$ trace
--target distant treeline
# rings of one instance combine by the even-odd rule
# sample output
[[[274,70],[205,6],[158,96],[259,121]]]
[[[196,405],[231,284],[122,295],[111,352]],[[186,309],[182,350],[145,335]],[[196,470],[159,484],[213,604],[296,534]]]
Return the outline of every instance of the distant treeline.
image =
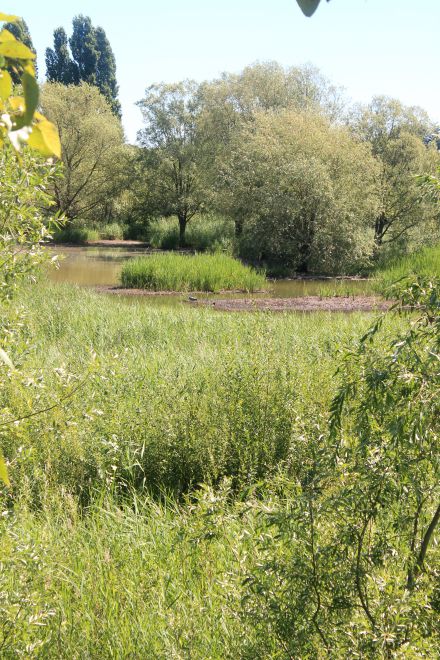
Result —
[[[433,174],[440,164],[438,130],[425,111],[386,97],[376,97],[367,105],[349,105],[342,92],[311,65],[285,68],[274,62],[253,64],[238,74],[225,73],[218,79],[198,83],[190,80],[150,85],[139,104],[145,125],[138,135],[137,146],[126,144],[120,121],[114,57],[102,28],[94,29],[89,18],[75,17],[70,41],[61,28],[55,31],[55,47],[46,51],[48,81],[41,96],[44,113],[59,126],[63,150],[63,174],[54,181],[55,208],[69,219],[73,231],[114,223],[124,235],[149,239],[151,226],[160,218],[175,218],[178,247],[189,245],[187,227],[194,217],[211,222],[213,216],[220,218],[215,246],[223,245],[218,235],[226,221],[235,225],[234,238],[225,237],[224,248],[251,262],[286,271],[345,273],[366,271],[374,264],[440,238],[439,208],[420,183],[421,177]],[[77,47],[82,33],[90,35],[88,52]],[[105,61],[109,78],[104,85]]]

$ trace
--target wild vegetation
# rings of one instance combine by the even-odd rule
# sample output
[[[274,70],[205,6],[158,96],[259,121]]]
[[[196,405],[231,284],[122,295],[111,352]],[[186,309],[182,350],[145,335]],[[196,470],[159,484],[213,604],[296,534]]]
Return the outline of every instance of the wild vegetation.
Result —
[[[363,653],[373,657],[399,657],[401,646],[425,652],[439,636],[435,586],[437,549],[433,539],[438,480],[435,358],[437,326],[426,322],[437,310],[436,288],[410,289],[405,296],[432,301],[415,326],[410,319],[396,317],[366,334],[371,316],[230,316],[196,308],[172,312],[103,298],[72,287],[48,289],[44,282],[21,298],[27,307],[26,323],[11,358],[29,375],[26,385],[9,369],[1,407],[8,418],[25,418],[1,437],[14,483],[14,510],[3,519],[3,556],[9,556],[8,571],[3,572],[5,622],[15,616],[13,593],[26,604],[3,648],[20,650],[29,638],[51,654],[62,646],[67,657],[74,644],[92,651],[105,638],[111,647],[182,651],[187,643],[198,656],[217,650],[217,620],[227,628],[227,652],[270,657],[281,645],[287,657],[299,652],[323,655],[330,646],[342,654]],[[81,575],[90,560],[98,575],[77,590],[68,575]],[[116,641],[121,599],[131,604],[123,616],[123,631]],[[143,599],[133,592],[141,586],[163,596]],[[352,351],[336,381],[334,374],[347,347]],[[191,559],[183,576],[178,563],[186,552]],[[95,614],[97,579],[101,585],[99,614]],[[29,616],[44,622],[42,628],[29,627]],[[196,613],[188,618],[189,593]],[[147,575],[155,574],[154,582],[143,583]],[[171,618],[180,624],[177,638]],[[367,337],[357,350],[358,336]],[[409,372],[415,380],[404,383]],[[415,580],[408,592],[407,579]]]
[[[61,146],[54,125],[39,112],[33,48],[19,41],[25,25],[2,13],[0,21],[18,25],[18,37],[8,30],[0,33],[0,226],[0,654],[2,658],[143,657],[174,658],[361,658],[391,660],[434,657],[440,644],[439,540],[440,520],[439,402],[440,290],[438,246],[407,256],[429,226],[431,243],[438,234],[437,140],[425,140],[429,122],[424,114],[382,98],[343,126],[339,93],[313,69],[258,65],[200,86],[191,83],[151,86],[142,104],[147,123],[139,153],[125,145],[119,121],[90,80],[74,86],[48,83],[41,102],[60,129]],[[140,227],[163,240],[176,214],[174,240],[185,246],[191,237],[220,244],[212,255],[161,254],[127,263],[121,279],[131,286],[177,289],[260,288],[266,278],[221,251],[231,251],[280,266],[332,272],[382,267],[373,286],[384,287],[396,280],[394,308],[378,318],[370,314],[221,314],[210,308],[159,309],[139,300],[108,297],[79,287],[51,285],[38,270],[52,226],[64,220],[50,215],[54,208],[70,216],[69,229],[117,236],[122,227]],[[124,157],[143,178],[100,193],[108,182],[125,180]],[[23,97],[13,97],[13,74],[22,82]],[[319,0],[300,0],[309,14]],[[81,21],[91,37],[98,38],[89,20]],[[47,157],[62,159],[63,172]],[[63,38],[57,56],[67,57]]]
[[[265,288],[266,280],[264,274],[258,273],[253,269],[226,255],[218,253],[214,255],[205,255],[197,254],[193,256],[172,254],[151,255],[147,257],[141,257],[131,260],[124,265],[121,274],[121,282],[124,287],[149,289],[155,291],[202,291],[239,290],[250,292]]]
[[[391,290],[394,285],[402,285],[402,280],[407,280],[418,276],[422,276],[435,279],[440,277],[440,246],[436,245],[431,248],[427,247],[422,250],[401,257],[391,261],[387,267],[378,271],[375,278],[376,282],[375,286],[379,291],[383,292]]]

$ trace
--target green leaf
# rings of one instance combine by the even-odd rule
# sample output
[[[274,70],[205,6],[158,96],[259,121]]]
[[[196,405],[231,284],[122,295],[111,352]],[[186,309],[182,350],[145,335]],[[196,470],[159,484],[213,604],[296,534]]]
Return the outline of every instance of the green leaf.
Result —
[[[26,46],[24,44],[17,41],[4,41],[0,43],[0,55],[12,59],[32,60],[35,59],[35,54]]]
[[[0,479],[7,487],[11,487],[10,481],[9,480],[8,473],[5,461],[2,455],[0,453]]]
[[[309,17],[313,15],[317,8],[320,2],[320,0],[297,0],[298,4],[305,15]]]
[[[33,118],[36,109],[38,105],[39,97],[39,88],[37,83],[34,77],[25,71],[21,79],[22,83],[25,100],[26,107],[24,117],[26,124],[30,124]]]
[[[11,96],[13,87],[12,86],[12,79],[9,73],[5,70],[0,71],[0,99],[7,100]]]
[[[14,15],[10,15],[0,12],[0,20],[1,22],[5,22],[14,23],[20,20],[20,17]]]
[[[43,120],[32,126],[32,130],[28,142],[29,146],[35,149],[41,154],[45,156],[56,156],[57,158],[61,158],[61,146],[57,129],[52,123],[47,120]]]
[[[0,360],[8,366],[13,369],[15,367],[14,366],[11,360],[7,354],[4,350],[0,348]]]

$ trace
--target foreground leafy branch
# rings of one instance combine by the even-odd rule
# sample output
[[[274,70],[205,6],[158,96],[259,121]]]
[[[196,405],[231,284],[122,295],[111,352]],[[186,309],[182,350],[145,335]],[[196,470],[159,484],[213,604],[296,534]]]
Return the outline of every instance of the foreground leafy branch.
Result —
[[[0,194],[0,299],[4,301],[10,299],[20,277],[31,272],[42,259],[41,243],[49,234],[48,224],[42,213],[42,207],[48,202],[47,183],[53,172],[34,155],[25,152],[18,163],[11,150],[11,146],[19,153],[26,144],[41,156],[61,158],[61,149],[58,133],[54,125],[38,112],[39,90],[35,72],[35,53],[4,27],[0,32],[0,171],[2,183]],[[10,331],[6,332],[2,322],[0,341],[1,361],[6,369],[10,369],[12,363],[6,351],[6,339],[11,336]],[[0,480],[10,487],[10,483],[4,459],[0,453]],[[13,25],[21,20],[17,17],[0,12],[0,21]],[[18,80],[24,95],[16,95],[14,85]]]

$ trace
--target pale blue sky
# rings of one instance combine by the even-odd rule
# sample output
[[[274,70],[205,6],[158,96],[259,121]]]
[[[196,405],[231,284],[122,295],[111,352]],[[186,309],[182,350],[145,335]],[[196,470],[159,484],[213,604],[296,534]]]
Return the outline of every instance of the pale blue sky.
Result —
[[[128,137],[133,142],[141,123],[140,111],[134,105],[149,84],[162,81],[172,82],[186,78],[200,80],[214,78],[224,71],[238,72],[246,65],[256,61],[275,60],[286,66],[312,62],[335,83],[345,87],[347,95],[354,101],[368,101],[375,93],[398,97],[405,103],[423,106],[436,121],[440,121],[439,84],[440,58],[439,38],[440,20],[440,0],[333,0],[328,4],[323,1],[313,19],[305,19],[294,0],[125,0],[121,3],[110,0],[77,0],[70,2],[59,0],[3,0],[1,9],[24,17],[28,24],[39,56],[40,76],[44,71],[44,51],[52,42],[53,29],[62,24],[70,36],[72,16],[82,13],[90,16],[94,25],[102,25],[115,52],[124,126]]]

